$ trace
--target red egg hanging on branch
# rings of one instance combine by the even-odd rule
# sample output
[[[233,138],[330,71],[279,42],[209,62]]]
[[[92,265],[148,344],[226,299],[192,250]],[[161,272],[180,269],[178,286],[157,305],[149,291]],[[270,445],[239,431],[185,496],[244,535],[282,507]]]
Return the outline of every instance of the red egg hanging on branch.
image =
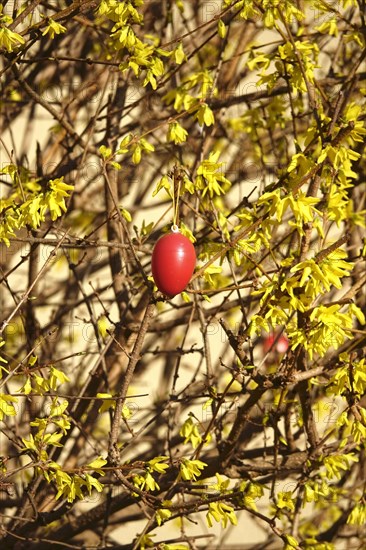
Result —
[[[194,247],[189,239],[180,233],[177,226],[173,226],[171,233],[165,235],[158,240],[154,248],[152,255],[152,274],[156,285],[161,292],[170,297],[172,297],[184,290],[188,284],[192,276],[196,262],[196,256]]]

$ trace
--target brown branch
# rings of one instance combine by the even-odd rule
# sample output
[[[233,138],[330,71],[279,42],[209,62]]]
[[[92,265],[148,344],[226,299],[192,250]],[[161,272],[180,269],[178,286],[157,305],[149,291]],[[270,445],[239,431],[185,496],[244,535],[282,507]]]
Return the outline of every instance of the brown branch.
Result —
[[[9,30],[14,30],[17,26],[23,22],[26,17],[36,9],[36,7],[40,4],[42,0],[33,0],[29,5],[25,7],[25,8],[16,18],[9,26]]]
[[[73,237],[69,235],[68,236],[63,243],[61,248],[75,249],[96,248],[100,247],[107,248],[115,248],[126,249],[129,245],[117,241],[89,240],[84,239],[77,237]],[[10,239],[10,243],[15,242],[21,242],[33,244],[42,244],[48,246],[56,246],[60,243],[60,239],[55,239],[44,237],[13,237]]]
[[[75,141],[78,144],[83,148],[86,149],[87,147],[83,140],[68,121],[63,114],[60,114],[56,109],[31,87],[21,75],[17,67],[14,65],[12,69],[16,79],[27,94],[32,99],[38,104],[40,105],[50,113],[54,119],[58,121],[59,123],[65,130]]]
[[[63,241],[67,235],[67,231],[60,240],[58,244],[55,248],[50,254],[48,258],[41,268],[38,273],[33,279],[33,281],[28,288],[16,306],[11,313],[2,324],[0,328],[0,335],[3,333],[6,327],[15,316],[18,312],[26,300],[28,300],[29,296],[36,285],[42,276],[44,276],[45,272],[54,259],[56,255],[57,251],[62,245]]]
[[[117,465],[119,461],[119,452],[117,445],[120,427],[122,420],[122,413],[127,393],[129,387],[137,364],[140,358],[141,351],[149,324],[151,323],[155,311],[155,307],[153,303],[149,303],[146,309],[144,317],[141,323],[140,330],[137,336],[135,344],[131,353],[127,367],[123,377],[123,381],[120,389],[118,393],[118,400],[114,411],[112,423],[109,440],[109,449],[108,454],[109,460],[112,465]]]
[[[224,442],[220,451],[220,457],[222,469],[224,470],[229,467],[230,463],[239,444],[244,443],[241,439],[241,436],[245,429],[252,409],[260,400],[267,390],[267,387],[258,387],[252,391],[244,404],[238,408],[233,425],[227,438]]]

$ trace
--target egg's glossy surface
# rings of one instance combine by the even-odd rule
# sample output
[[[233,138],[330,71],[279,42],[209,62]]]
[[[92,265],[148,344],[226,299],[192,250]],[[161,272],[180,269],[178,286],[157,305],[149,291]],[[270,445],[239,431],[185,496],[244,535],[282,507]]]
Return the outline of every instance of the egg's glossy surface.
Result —
[[[158,240],[154,248],[152,256],[152,273],[155,283],[159,290],[171,298],[184,290],[188,284],[192,276],[196,262],[196,256],[194,247],[190,240],[179,232],[171,232]]]

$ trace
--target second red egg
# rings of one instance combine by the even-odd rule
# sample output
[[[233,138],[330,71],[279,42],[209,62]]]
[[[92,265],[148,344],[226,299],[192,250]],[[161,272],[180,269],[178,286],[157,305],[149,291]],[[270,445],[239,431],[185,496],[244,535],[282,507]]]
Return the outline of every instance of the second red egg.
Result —
[[[154,248],[152,256],[152,273],[155,283],[159,290],[171,298],[184,290],[188,284],[192,276],[196,262],[196,256],[194,247],[190,240],[179,232],[171,232],[158,240]]]

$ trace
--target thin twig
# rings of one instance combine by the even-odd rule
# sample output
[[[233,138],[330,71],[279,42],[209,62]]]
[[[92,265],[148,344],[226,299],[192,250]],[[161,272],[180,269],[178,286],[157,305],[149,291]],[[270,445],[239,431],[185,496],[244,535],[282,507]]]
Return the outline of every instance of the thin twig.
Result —
[[[127,396],[127,392],[131,382],[135,368],[140,358],[140,355],[148,327],[154,315],[155,308],[154,304],[150,302],[146,309],[135,344],[131,353],[130,357],[121,387],[118,393],[118,400],[114,411],[112,423],[109,440],[109,449],[108,453],[109,459],[112,464],[118,464],[119,458],[119,452],[116,446],[117,444],[122,417],[123,406]]]

